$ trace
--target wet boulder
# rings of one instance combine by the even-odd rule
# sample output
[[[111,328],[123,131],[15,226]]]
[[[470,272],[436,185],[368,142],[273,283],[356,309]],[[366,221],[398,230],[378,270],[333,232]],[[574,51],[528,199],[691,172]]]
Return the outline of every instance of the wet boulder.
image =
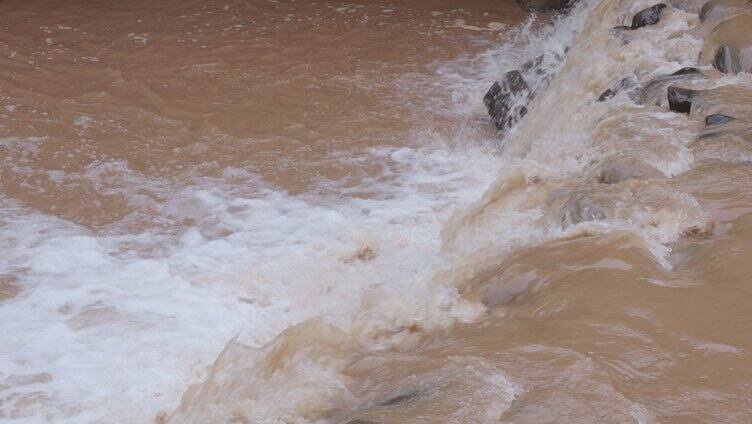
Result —
[[[555,52],[547,52],[523,64],[519,69],[508,72],[498,81],[494,83],[484,97],[483,101],[492,120],[497,129],[504,134],[522,118],[527,112],[527,106],[548,83],[553,76],[554,63],[562,61],[563,56]]]
[[[665,105],[667,88],[671,85],[681,82],[687,82],[699,80],[707,78],[697,68],[691,67],[684,67],[671,74],[660,76],[652,79],[636,90],[631,94],[632,100],[641,105],[652,104],[660,106]]]
[[[669,105],[669,109],[676,112],[689,114],[692,106],[692,102],[695,91],[690,89],[680,87],[670,86],[667,90],[667,98]]]
[[[499,82],[495,82],[484,97],[483,101],[494,124],[499,131],[505,132],[527,113],[527,109],[526,105],[531,93],[530,88],[519,71],[515,70],[506,73]]]
[[[571,8],[578,0],[517,0],[517,3],[525,10],[532,12],[538,12],[555,10],[560,11],[565,11]]]
[[[729,74],[736,74],[742,72],[752,72],[752,13],[743,13],[739,15],[721,22],[713,28],[707,39],[700,56],[701,63],[711,64],[720,71]]]
[[[648,26],[657,24],[659,22],[663,12],[667,5],[663,3],[660,3],[655,5],[648,8],[642,10],[635,15],[632,20],[631,29],[636,29]]]
[[[628,31],[635,30],[643,27],[657,24],[659,22],[663,12],[667,5],[663,3],[660,3],[640,11],[633,17],[631,25],[623,25],[614,27],[611,31],[612,35],[618,35]]]

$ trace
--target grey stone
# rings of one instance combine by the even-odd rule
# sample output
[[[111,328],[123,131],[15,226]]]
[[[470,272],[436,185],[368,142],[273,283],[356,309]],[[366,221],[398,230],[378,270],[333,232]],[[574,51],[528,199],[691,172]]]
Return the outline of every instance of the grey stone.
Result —
[[[648,8],[642,10],[636,14],[633,18],[631,28],[636,29],[651,25],[655,25],[659,22],[662,15],[663,11],[667,6],[663,2],[655,5]]]
[[[499,131],[505,132],[523,117],[527,112],[526,104],[531,93],[530,88],[519,71],[515,70],[506,73],[500,82],[495,82],[484,97],[483,101],[494,124]]]
[[[527,113],[527,105],[547,86],[554,74],[551,70],[556,68],[556,63],[560,62],[564,56],[560,53],[551,51],[540,55],[533,59],[526,62],[517,70],[507,72],[498,82],[494,83],[485,96],[483,100],[495,126],[503,135]]]
[[[667,91],[667,96],[670,110],[673,111],[683,113],[690,113],[692,104],[692,99],[694,92],[693,90],[684,88],[671,86]]]
[[[727,115],[719,114],[714,114],[706,117],[705,122],[706,126],[712,126],[721,125],[730,122],[734,121],[736,118]]]

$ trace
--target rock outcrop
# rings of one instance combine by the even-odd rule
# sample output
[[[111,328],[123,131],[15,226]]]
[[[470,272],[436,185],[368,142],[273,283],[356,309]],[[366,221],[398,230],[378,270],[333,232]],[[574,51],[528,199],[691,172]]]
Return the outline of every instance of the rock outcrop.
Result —
[[[553,75],[548,69],[553,63],[562,59],[561,55],[549,52],[527,62],[517,70],[507,72],[499,81],[495,82],[486,94],[483,100],[489,114],[495,126],[503,135],[527,113],[527,106],[548,83]]]
[[[578,0],[517,0],[517,3],[524,9],[528,11],[535,12],[549,11],[553,10],[564,11],[572,7]]]

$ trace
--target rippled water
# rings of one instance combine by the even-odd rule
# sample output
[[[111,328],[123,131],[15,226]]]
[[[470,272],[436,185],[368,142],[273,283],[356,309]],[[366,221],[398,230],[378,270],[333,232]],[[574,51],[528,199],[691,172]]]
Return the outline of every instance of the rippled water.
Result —
[[[752,368],[748,274],[752,223],[752,169],[749,165],[750,73],[725,76],[711,68],[712,52],[729,36],[712,29],[724,18],[736,19],[729,32],[745,34],[747,6],[737,6],[701,24],[697,13],[703,2],[673,1],[657,25],[628,32],[613,31],[652,2],[618,0],[584,1],[568,15],[528,17],[511,1],[384,0],[347,2],[249,1],[56,2],[8,0],[0,2],[0,317],[0,419],[16,422],[349,423],[752,422]],[[553,77],[503,141],[490,123],[481,100],[493,80],[545,52],[561,58],[542,67],[537,84]],[[680,84],[706,89],[686,115],[669,111],[663,85],[646,83],[692,65],[705,75]],[[638,88],[598,103],[601,92],[627,78]],[[705,127],[705,117],[716,112],[738,118],[720,129]]]

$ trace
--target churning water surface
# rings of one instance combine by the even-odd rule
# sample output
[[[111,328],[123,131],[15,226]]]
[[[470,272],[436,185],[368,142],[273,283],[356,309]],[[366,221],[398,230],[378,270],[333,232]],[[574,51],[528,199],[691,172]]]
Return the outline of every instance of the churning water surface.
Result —
[[[640,83],[697,63],[704,43],[694,2],[671,3],[658,25],[625,35],[613,32],[650,1],[583,1],[569,15],[529,17],[511,1],[253,1],[7,1],[0,2],[0,324],[0,419],[14,422],[249,423],[745,422],[752,420],[751,291],[747,284],[752,226],[752,168],[739,155],[692,144],[703,125],[698,116],[672,113],[664,103],[637,102],[625,93],[597,103],[600,93],[624,77]],[[533,82],[542,88],[523,119],[501,140],[488,120],[481,98],[494,80],[542,54],[553,54]],[[752,79],[745,73],[713,80],[750,87]]]

